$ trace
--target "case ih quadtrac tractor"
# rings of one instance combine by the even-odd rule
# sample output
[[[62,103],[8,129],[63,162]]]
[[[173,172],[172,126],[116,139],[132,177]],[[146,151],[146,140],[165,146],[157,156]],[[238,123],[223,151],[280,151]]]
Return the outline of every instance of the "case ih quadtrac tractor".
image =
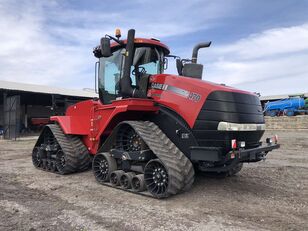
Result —
[[[201,80],[203,66],[197,63],[198,49],[205,47],[210,47],[210,43],[200,43],[194,47],[191,59],[183,59],[169,54],[169,48],[156,39],[135,38],[135,30],[130,29],[126,40],[121,40],[120,30],[116,31],[116,37],[107,35],[101,39],[100,44],[93,52],[98,59],[97,71],[99,98],[78,103],[69,107],[64,116],[51,116],[53,123],[45,126],[33,150],[32,158],[34,166],[43,170],[63,174],[67,174],[87,170],[91,165],[95,178],[99,183],[117,188],[158,198],[164,198],[190,189],[194,181],[195,171],[206,172],[223,176],[230,176],[238,173],[245,162],[255,162],[265,159],[268,152],[280,147],[276,138],[268,138],[263,146],[260,141],[265,129],[264,119],[260,101],[256,95],[229,87]],[[176,58],[178,75],[163,74],[167,56]]]

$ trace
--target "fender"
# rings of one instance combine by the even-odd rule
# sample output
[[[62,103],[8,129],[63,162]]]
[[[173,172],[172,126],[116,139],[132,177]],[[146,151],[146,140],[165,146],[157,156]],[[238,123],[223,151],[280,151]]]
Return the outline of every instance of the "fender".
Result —
[[[179,149],[190,159],[190,146],[197,146],[198,144],[195,138],[191,129],[188,124],[178,113],[167,107],[163,105],[159,105],[160,107],[158,113],[151,115],[148,119],[156,124]]]
[[[53,116],[50,120],[58,123],[65,134],[73,134],[82,136],[83,142],[87,147],[91,154],[96,154],[101,141],[101,137],[107,137],[118,123],[124,120],[131,120],[138,119],[145,114],[150,113],[156,113],[159,109],[159,107],[155,106],[154,101],[149,99],[133,99],[129,98],[115,101],[112,102],[112,104],[104,105],[99,101],[95,100],[89,100],[78,103],[69,107],[66,112],[66,116]]]

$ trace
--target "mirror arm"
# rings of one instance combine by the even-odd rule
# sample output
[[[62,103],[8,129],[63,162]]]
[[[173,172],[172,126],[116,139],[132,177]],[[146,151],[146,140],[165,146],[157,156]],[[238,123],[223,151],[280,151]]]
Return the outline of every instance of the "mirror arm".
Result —
[[[166,57],[170,57],[176,59],[182,59],[180,57],[175,55],[169,55],[171,54],[164,56]]]
[[[107,34],[106,33],[105,37],[111,39],[109,40],[113,40],[119,44],[122,45],[124,44],[123,41],[120,40],[114,37]]]

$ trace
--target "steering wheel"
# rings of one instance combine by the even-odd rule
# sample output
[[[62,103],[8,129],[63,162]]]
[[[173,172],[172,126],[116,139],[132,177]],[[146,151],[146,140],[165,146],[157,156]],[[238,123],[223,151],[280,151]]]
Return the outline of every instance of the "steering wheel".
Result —
[[[138,73],[145,74],[146,72],[145,68],[143,67],[139,67],[139,66],[135,68],[134,69],[132,72],[132,74],[136,76],[136,71]]]

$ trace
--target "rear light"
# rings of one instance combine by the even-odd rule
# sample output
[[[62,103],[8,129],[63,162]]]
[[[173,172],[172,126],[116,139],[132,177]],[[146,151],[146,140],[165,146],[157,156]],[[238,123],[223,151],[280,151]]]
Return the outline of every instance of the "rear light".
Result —
[[[237,148],[237,144],[236,139],[232,139],[231,141],[231,145],[232,149],[236,149]]]

